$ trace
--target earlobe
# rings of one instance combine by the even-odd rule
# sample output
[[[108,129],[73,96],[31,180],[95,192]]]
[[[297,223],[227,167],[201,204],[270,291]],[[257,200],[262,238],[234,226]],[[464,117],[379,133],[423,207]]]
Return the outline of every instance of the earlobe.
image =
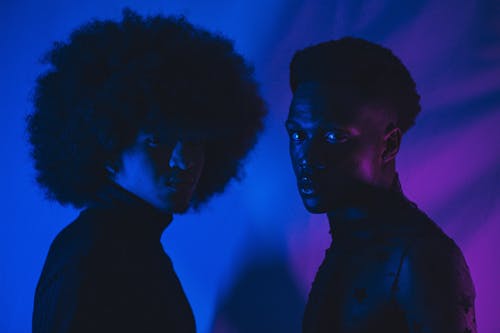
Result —
[[[384,137],[385,149],[382,155],[382,158],[385,164],[386,163],[394,159],[398,153],[401,142],[402,134],[400,128],[396,127],[393,124],[389,125],[387,134]]]

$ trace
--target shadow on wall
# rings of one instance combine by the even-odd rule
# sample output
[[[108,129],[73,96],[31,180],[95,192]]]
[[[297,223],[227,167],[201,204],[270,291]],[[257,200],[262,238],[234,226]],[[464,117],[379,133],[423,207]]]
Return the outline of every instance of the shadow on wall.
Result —
[[[215,312],[214,322],[211,331],[213,333],[252,333],[257,332],[266,333],[287,332],[291,333],[300,332],[305,302],[293,278],[292,273],[288,267],[286,258],[275,255],[246,263],[244,268],[236,277],[226,292],[221,298]]]

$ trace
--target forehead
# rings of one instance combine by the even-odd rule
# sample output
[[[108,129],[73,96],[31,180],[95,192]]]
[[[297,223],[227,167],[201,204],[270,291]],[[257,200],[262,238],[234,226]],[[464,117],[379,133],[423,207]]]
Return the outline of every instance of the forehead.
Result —
[[[389,113],[381,107],[377,107],[362,103],[360,96],[356,93],[355,89],[350,88],[346,85],[331,85],[315,82],[308,82],[299,84],[293,96],[288,117],[288,121],[315,123],[324,123],[333,124],[337,126],[347,126],[361,128],[366,127],[381,126],[385,124],[388,120]]]

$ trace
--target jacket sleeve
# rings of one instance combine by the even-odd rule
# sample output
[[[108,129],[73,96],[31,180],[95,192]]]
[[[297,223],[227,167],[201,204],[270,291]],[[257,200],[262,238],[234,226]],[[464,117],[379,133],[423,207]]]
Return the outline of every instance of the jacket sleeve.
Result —
[[[468,267],[460,250],[454,241],[444,236],[421,237],[409,247],[400,270],[396,300],[406,316],[410,332],[415,333],[477,333],[476,326],[474,303],[475,299],[475,291]]]

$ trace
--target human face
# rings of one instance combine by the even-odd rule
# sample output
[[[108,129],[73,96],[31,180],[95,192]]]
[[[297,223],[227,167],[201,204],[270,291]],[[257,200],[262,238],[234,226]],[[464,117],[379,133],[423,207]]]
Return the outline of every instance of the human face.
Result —
[[[307,209],[314,213],[324,213],[352,203],[365,185],[380,185],[388,161],[386,157],[387,131],[388,125],[392,120],[390,114],[381,109],[357,103],[355,92],[343,86],[334,87],[314,82],[300,84],[295,91],[291,104],[286,126],[289,136],[291,161],[297,179],[299,192]]]
[[[119,165],[119,171],[115,174],[114,181],[121,186],[161,210],[170,213],[180,213],[187,210],[202,171],[204,163],[204,146],[203,141],[195,136],[183,135],[166,135],[160,136],[149,133],[141,132],[133,145],[122,153]]]

